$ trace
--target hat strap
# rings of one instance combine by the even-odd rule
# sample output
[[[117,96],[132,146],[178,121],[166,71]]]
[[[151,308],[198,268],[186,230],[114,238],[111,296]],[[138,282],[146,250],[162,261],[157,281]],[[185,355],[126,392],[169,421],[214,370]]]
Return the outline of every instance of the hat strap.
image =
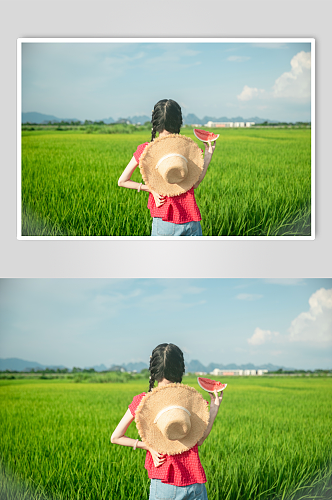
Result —
[[[185,408],[181,406],[173,405],[174,406],[169,406],[161,410],[157,415],[154,420],[154,423],[156,423],[160,416],[167,411],[171,410],[172,409],[181,409],[188,413],[189,416],[191,416],[191,414],[188,409]]]
[[[171,153],[169,154],[168,154],[162,157],[158,162],[155,168],[157,169],[159,166],[161,162],[170,157],[177,156],[182,158],[188,163],[187,157],[186,159],[183,155],[175,153]]]

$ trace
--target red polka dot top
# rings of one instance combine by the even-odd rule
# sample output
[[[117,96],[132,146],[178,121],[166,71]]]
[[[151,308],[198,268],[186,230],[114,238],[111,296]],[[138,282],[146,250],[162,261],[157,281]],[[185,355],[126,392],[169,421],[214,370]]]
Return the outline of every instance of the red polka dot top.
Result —
[[[193,187],[188,191],[180,195],[172,197],[166,197],[166,201],[162,206],[157,208],[154,199],[153,195],[149,192],[148,204],[147,206],[150,211],[151,217],[163,218],[162,220],[178,224],[182,224],[193,221],[200,221],[202,218],[194,196],[194,189]],[[135,160],[139,163],[139,160],[145,148],[150,143],[146,142],[139,145],[134,155]]]
[[[145,467],[148,472],[148,477],[151,479],[159,479],[164,483],[180,486],[186,486],[197,483],[206,483],[206,476],[203,468],[201,464],[198,452],[198,445],[196,444],[193,448],[181,454],[171,456],[167,455],[164,463],[160,467],[155,467],[153,461],[151,453],[147,450],[145,463]],[[141,393],[133,398],[132,402],[128,407],[134,417],[135,415],[136,409],[146,393]]]

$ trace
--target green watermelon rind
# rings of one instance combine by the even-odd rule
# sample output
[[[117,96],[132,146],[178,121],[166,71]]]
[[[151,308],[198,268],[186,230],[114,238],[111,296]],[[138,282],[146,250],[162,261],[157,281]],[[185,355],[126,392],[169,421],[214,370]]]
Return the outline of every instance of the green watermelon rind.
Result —
[[[197,377],[197,381],[199,386],[204,390],[207,392],[213,393],[214,391],[215,390],[218,392],[220,392],[224,390],[227,386],[227,384],[222,384],[223,387],[218,389],[217,389],[209,390],[202,386],[200,382],[198,381],[203,377]],[[212,379],[208,379],[206,380],[210,380],[213,382],[219,382],[217,381],[211,380]]]
[[[219,134],[215,134],[211,132],[208,132],[204,130],[198,129],[193,129],[193,132],[196,138],[202,142],[206,142],[207,144],[208,140],[210,140],[212,142],[218,139],[219,138]],[[197,134],[196,136],[196,131],[199,132],[203,132],[207,133],[212,136],[214,136],[209,139],[203,140],[200,136],[199,138]]]

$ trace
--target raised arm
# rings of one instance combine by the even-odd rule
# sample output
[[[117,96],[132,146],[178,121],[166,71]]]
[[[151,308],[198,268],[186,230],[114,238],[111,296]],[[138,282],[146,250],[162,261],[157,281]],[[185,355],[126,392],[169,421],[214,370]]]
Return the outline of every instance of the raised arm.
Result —
[[[218,413],[221,401],[222,401],[223,396],[223,392],[222,390],[220,395],[219,397],[217,391],[215,391],[214,394],[210,394],[211,399],[210,408],[210,413],[209,422],[207,427],[203,436],[198,442],[198,446],[201,446],[210,433],[215,419]]]
[[[204,142],[205,148],[204,163],[202,172],[198,180],[194,185],[194,189],[196,189],[205,177],[208,167],[210,163],[215,149],[216,142],[215,140],[213,145],[212,146],[211,141],[208,141],[208,145]]]

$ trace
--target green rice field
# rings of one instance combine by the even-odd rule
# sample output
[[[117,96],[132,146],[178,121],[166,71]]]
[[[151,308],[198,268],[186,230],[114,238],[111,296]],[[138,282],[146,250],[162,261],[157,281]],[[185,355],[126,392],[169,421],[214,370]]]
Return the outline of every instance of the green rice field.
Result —
[[[74,383],[69,380],[0,380],[0,449],[1,463],[0,498],[57,500],[90,499],[148,499],[149,481],[144,467],[145,451],[110,444],[110,436],[125,412],[134,395],[147,390],[148,380],[140,380],[121,383]],[[199,449],[201,461],[207,476],[207,488],[209,500],[327,500],[332,498],[332,380],[327,377],[294,378],[290,377],[227,377],[222,381],[228,383],[220,410],[210,435]],[[198,387],[196,378],[186,376],[183,382],[196,388],[209,400],[209,396]],[[126,432],[129,437],[138,438],[134,422]]]
[[[147,130],[131,133],[103,134],[74,131],[35,130],[22,132],[22,236],[151,236],[152,219],[147,208],[148,193],[118,187],[117,181],[139,144],[150,140],[150,134]],[[218,129],[219,137],[214,155],[205,178],[194,194],[202,216],[203,236],[309,236],[311,232],[311,129],[234,129],[222,130]],[[191,128],[180,131],[202,145],[194,136]],[[132,179],[141,182],[140,172],[137,168]]]

